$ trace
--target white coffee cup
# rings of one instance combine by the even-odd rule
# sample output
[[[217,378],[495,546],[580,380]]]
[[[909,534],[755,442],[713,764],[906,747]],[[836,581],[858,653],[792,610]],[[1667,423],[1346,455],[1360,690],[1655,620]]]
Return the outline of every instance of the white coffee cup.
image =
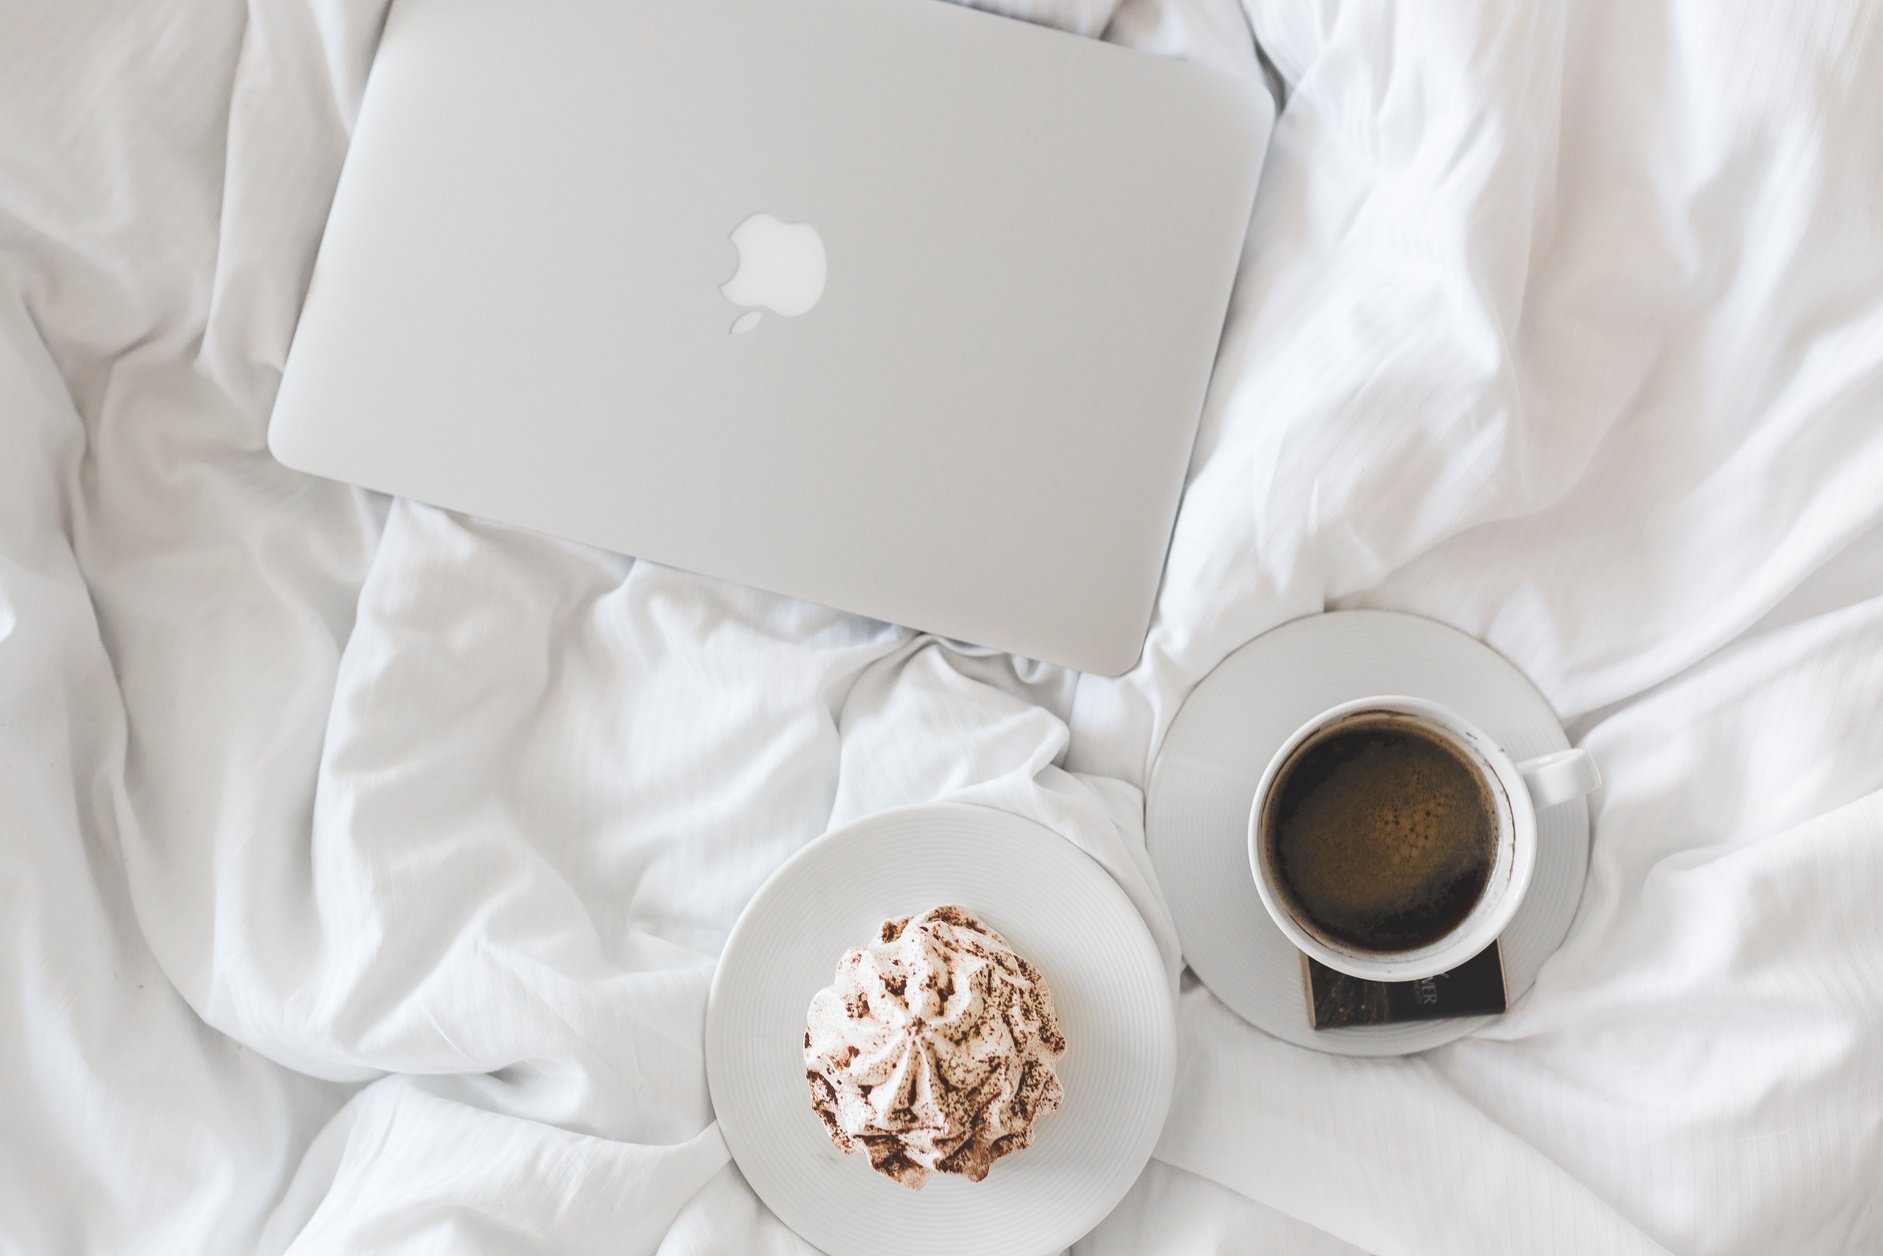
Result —
[[[1278,927],[1300,950],[1330,968],[1360,978],[1384,981],[1414,981],[1450,970],[1487,948],[1508,926],[1528,890],[1537,860],[1537,812],[1586,795],[1601,783],[1596,764],[1585,750],[1574,748],[1516,762],[1486,734],[1456,712],[1440,704],[1404,695],[1362,698],[1330,708],[1306,722],[1273,754],[1252,800],[1248,828],[1249,861],[1263,905]],[[1272,791],[1292,757],[1305,743],[1340,724],[1382,714],[1403,718],[1456,749],[1476,770],[1495,811],[1495,857],[1485,889],[1467,914],[1444,935],[1415,949],[1389,952],[1366,950],[1329,936],[1289,906],[1279,888],[1265,826]]]

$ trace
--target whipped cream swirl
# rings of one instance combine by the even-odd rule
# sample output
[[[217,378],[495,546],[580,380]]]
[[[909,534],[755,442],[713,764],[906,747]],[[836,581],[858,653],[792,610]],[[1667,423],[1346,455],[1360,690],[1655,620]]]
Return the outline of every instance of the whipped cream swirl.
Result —
[[[834,983],[815,994],[808,1009],[805,1057],[811,1100],[835,1144],[847,1154],[866,1153],[874,1169],[917,1190],[933,1172],[956,1173],[979,1182],[998,1158],[1031,1145],[1035,1119],[1058,1108],[1064,1095],[1053,1062],[1067,1050],[1050,993],[1040,971],[1013,951],[1004,938],[961,906],[942,906],[915,916],[885,921],[876,945],[849,951],[839,960]]]

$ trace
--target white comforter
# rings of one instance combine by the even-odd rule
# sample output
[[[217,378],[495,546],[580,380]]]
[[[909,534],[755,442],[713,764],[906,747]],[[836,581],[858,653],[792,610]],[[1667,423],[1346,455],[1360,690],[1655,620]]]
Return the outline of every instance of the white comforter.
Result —
[[[1142,666],[1115,682],[960,651],[902,630],[297,476],[270,462],[263,427],[383,10],[383,0],[24,3],[0,12],[0,1249],[22,1253],[801,1252],[730,1165],[704,1090],[699,1031],[714,956],[746,898],[787,853],[832,825],[897,802],[973,796],[1041,817],[1107,863],[1140,903],[1178,971],[1174,936],[1144,857],[1139,798],[1148,758],[1188,690],[1227,652],[1272,624],[1328,605],[1401,607],[1474,632],[1525,668],[1605,766],[1591,876],[1576,927],[1531,994],[1490,1030],[1418,1059],[1334,1060],[1268,1040],[1183,979],[1179,1093],[1155,1163],[1080,1252],[1826,1252],[1883,1248],[1883,15],[1864,0],[1382,4],[1280,0],[1037,0],[1025,15],[1255,75],[1258,43],[1288,87],[1154,626]]]

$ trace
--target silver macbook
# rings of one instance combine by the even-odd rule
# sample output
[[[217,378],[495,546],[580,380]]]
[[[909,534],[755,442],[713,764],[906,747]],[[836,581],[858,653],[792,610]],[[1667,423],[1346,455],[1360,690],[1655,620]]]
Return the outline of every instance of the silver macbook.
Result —
[[[1114,675],[1140,654],[1274,111],[1260,89],[1220,73],[929,0],[396,0],[389,16],[275,406],[269,444],[289,467],[1039,659]]]

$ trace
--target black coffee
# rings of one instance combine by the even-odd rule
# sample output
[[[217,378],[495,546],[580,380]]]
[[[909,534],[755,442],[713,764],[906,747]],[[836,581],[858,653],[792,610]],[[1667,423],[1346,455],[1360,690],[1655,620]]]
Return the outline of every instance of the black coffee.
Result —
[[[1448,741],[1399,714],[1353,716],[1305,742],[1283,767],[1264,813],[1266,840],[1283,899],[1321,935],[1346,945],[1375,952],[1406,951],[1437,941],[1466,918],[1485,891],[1496,854],[1496,812],[1488,790],[1474,763]]]

